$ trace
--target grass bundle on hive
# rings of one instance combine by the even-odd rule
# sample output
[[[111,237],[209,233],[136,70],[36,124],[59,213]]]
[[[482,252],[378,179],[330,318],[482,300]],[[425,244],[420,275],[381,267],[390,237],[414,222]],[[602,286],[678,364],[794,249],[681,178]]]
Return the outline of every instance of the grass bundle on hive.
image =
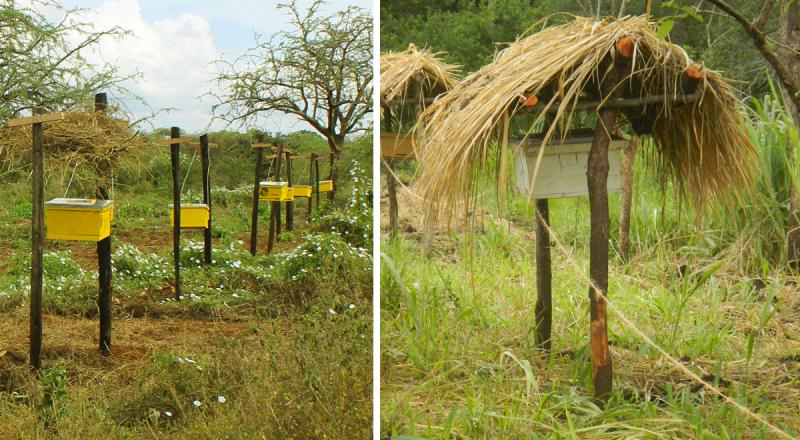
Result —
[[[455,75],[460,66],[446,63],[441,59],[441,53],[434,53],[423,49],[419,51],[414,44],[410,44],[408,49],[402,52],[390,52],[382,54],[380,60],[380,98],[388,105],[392,105],[395,100],[409,98],[409,89],[412,84],[422,84],[423,94],[417,97],[421,99],[427,96],[435,96],[454,87],[456,83]]]
[[[72,111],[65,113],[65,119],[43,124],[44,152],[46,173],[62,172],[62,177],[75,182],[82,190],[93,192],[99,188],[109,188],[111,184],[111,176],[115,168],[136,165],[138,156],[150,142],[147,137],[132,129],[120,110],[116,108],[110,108],[105,112],[83,111]],[[11,169],[30,165],[32,149],[32,126],[4,127],[0,132],[0,150],[6,167]]]
[[[653,119],[648,130],[655,141],[654,162],[658,170],[673,180],[679,191],[699,203],[720,199],[729,200],[728,196],[750,186],[753,149],[741,125],[740,105],[730,86],[720,74],[692,63],[684,50],[658,36],[652,23],[643,17],[627,17],[609,22],[578,17],[570,23],[552,27],[519,39],[497,55],[493,62],[461,81],[449,92],[426,109],[416,127],[417,152],[422,168],[417,185],[426,202],[426,213],[429,217],[441,204],[450,218],[459,199],[471,196],[477,170],[487,162],[489,152],[504,133],[503,122],[505,115],[519,112],[530,96],[537,96],[544,109],[554,109],[542,144],[547,145],[559,127],[568,127],[573,123],[578,100],[598,99],[598,85],[608,72],[609,60],[618,55],[616,44],[625,37],[634,43],[630,54],[630,66],[622,85],[627,88],[626,97],[646,97],[656,95],[677,97],[693,91],[695,100],[685,104],[665,103],[646,109]],[[702,72],[690,91],[686,89],[688,71]],[[530,127],[542,126],[546,120],[545,111],[541,111]]]

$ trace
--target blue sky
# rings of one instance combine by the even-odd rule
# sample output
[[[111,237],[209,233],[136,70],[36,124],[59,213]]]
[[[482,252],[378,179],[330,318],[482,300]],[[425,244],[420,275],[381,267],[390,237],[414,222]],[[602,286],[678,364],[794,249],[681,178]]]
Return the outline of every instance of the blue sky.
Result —
[[[254,31],[266,37],[289,28],[287,15],[276,6],[289,0],[230,0],[224,1],[196,0],[61,0],[60,4],[66,8],[76,7],[89,9],[83,17],[95,23],[96,30],[119,26],[133,32],[133,36],[119,40],[106,40],[91,57],[119,66],[123,73],[141,72],[143,78],[125,85],[146,100],[151,108],[132,102],[124,102],[136,119],[162,108],[173,107],[177,110],[158,115],[154,122],[156,127],[178,126],[187,131],[203,130],[210,121],[211,98],[196,99],[213,88],[214,66],[208,63],[221,58],[232,61],[254,45]],[[268,117],[261,128],[270,131],[290,131],[310,128],[296,119],[276,114]],[[328,1],[322,10],[327,14],[351,5],[356,5],[372,11],[372,0]],[[58,11],[45,11],[45,15],[54,19],[58,17]],[[298,5],[304,8],[311,4],[311,0],[298,0]],[[223,128],[218,122],[211,129]]]

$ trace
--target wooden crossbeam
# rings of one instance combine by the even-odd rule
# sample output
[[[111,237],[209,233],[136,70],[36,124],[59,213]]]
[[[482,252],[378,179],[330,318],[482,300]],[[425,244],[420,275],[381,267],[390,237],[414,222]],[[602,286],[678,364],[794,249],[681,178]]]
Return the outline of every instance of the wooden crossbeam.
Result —
[[[65,112],[58,112],[56,113],[45,114],[39,115],[35,115],[31,117],[11,119],[6,122],[6,127],[14,127],[26,125],[31,125],[37,123],[50,122],[65,119]]]
[[[256,144],[251,144],[251,148],[273,148],[274,146],[273,144],[267,143],[254,143]]]
[[[165,145],[169,145],[185,143],[196,143],[195,139],[190,137],[177,137],[175,138],[165,139],[157,141],[158,144]]]
[[[202,145],[198,142],[192,142],[188,143],[188,146],[198,148],[196,147],[200,147]],[[214,143],[210,143],[208,144],[209,148],[218,148],[218,144]]]

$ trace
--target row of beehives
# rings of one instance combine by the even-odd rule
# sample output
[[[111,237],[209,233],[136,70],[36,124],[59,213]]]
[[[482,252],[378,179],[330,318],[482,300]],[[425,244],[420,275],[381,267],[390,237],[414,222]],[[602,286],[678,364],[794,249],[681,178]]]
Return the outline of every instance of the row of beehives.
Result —
[[[99,241],[109,236],[111,223],[113,219],[113,201],[107,200],[62,198],[56,198],[45,203],[46,239],[66,240]],[[292,201],[299,197],[312,197],[313,189],[312,185],[297,185],[289,186],[287,182],[260,182],[260,200],[280,202]],[[207,204],[181,204],[181,228],[207,228],[209,223],[210,211]],[[329,180],[319,181],[319,193],[333,191],[333,182]],[[174,207],[170,204],[170,221],[174,226]]]

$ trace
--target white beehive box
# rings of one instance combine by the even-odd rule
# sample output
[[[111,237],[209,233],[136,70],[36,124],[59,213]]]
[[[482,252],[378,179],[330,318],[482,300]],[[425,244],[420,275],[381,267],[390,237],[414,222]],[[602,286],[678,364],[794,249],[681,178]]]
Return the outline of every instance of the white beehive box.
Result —
[[[532,136],[524,143],[518,143],[514,146],[516,183],[517,189],[526,196],[536,199],[574,197],[588,195],[588,190],[586,173],[588,156],[592,141],[591,135],[581,135],[565,139],[562,144],[560,139],[553,139],[545,148],[533,187],[533,195],[530,194],[531,183],[540,149],[541,137]],[[608,187],[609,193],[621,191],[623,179],[622,174],[623,151],[626,140],[612,137],[608,152],[609,164]]]

